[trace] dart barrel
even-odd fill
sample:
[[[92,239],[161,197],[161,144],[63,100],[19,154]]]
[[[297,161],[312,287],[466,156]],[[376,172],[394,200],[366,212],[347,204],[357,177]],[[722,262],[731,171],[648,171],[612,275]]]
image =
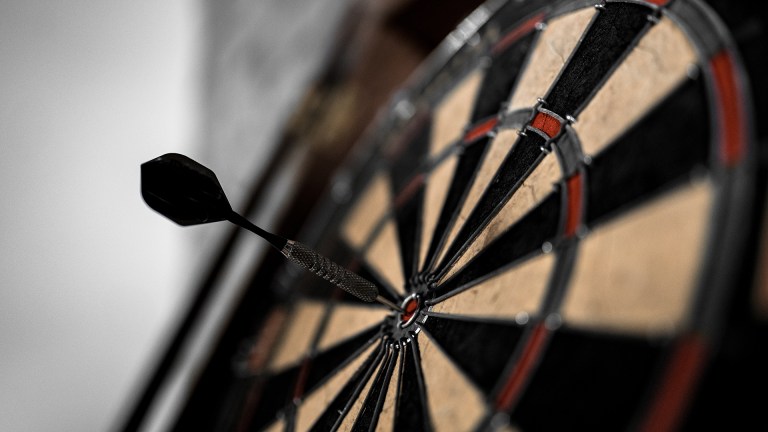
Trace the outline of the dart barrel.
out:
[[[293,262],[328,281],[334,284],[345,291],[365,301],[370,302],[375,301],[378,295],[378,288],[370,282],[324,257],[301,243],[289,239],[281,251],[282,254]]]

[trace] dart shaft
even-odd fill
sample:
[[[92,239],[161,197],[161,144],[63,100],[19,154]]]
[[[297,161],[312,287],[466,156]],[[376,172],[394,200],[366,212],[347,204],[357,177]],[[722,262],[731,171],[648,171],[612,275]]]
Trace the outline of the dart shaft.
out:
[[[231,211],[228,216],[228,220],[233,223],[252,232],[262,238],[266,240],[277,249],[282,251],[287,243],[288,240],[264,230],[251,222],[239,214],[233,211]]]
[[[365,301],[369,302],[378,301],[378,288],[372,283],[362,278],[356,274],[340,266],[314,251],[301,243],[289,239],[281,250],[281,253],[290,260],[313,273],[334,284],[343,290]]]
[[[402,308],[381,295],[378,295],[375,300],[376,301],[396,311],[402,312],[403,310]]]

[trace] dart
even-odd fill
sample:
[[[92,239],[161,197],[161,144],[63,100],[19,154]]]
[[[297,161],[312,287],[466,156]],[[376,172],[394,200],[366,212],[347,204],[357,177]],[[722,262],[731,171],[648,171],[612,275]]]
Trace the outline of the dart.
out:
[[[333,284],[352,295],[366,302],[378,302],[396,311],[401,311],[400,307],[380,295],[377,287],[372,283],[316,252],[302,243],[284,238],[260,228],[233,210],[214,172],[206,167],[186,156],[174,153],[169,153],[158,157],[141,165],[141,189],[144,200],[154,210],[180,225],[185,226],[204,224],[226,220],[252,232],[267,241],[289,260]]]

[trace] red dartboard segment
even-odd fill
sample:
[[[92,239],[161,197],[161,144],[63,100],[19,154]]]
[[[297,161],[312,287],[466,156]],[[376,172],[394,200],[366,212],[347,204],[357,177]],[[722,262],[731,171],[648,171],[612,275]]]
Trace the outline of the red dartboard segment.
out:
[[[308,358],[302,362],[298,378],[295,384],[293,398],[298,399],[303,398],[305,390],[305,386],[308,374],[311,367],[311,360]]]
[[[510,411],[518,399],[524,385],[530,377],[535,365],[542,354],[551,334],[544,324],[540,323],[534,328],[518,362],[496,399],[495,404],[495,408],[499,411]]]
[[[559,134],[562,126],[559,120],[554,117],[553,116],[543,112],[538,112],[531,123],[531,127],[535,128],[545,133],[549,138],[553,138]]]
[[[655,431],[670,431],[675,430],[686,409],[697,383],[699,377],[707,358],[708,350],[706,343],[700,335],[692,334],[682,338],[677,344],[672,357],[667,367],[661,386],[652,403],[647,417],[640,430],[648,432]]]
[[[669,0],[646,0],[647,2],[655,5],[661,7],[665,6],[671,1]]]
[[[735,71],[732,55],[728,50],[724,50],[712,57],[709,63],[709,67],[713,78],[716,98],[719,99],[715,105],[718,112],[719,130],[720,154],[721,159],[726,166],[733,166],[740,162],[744,155],[746,144],[745,121],[744,123],[743,104],[738,77]]]
[[[539,24],[544,18],[544,13],[539,13],[524,22],[519,26],[506,34],[494,45],[491,51],[494,55],[503,51],[508,47],[521,38],[535,29],[537,24]]]
[[[252,420],[255,409],[261,398],[261,388],[258,386],[253,386],[245,397],[244,400],[239,420],[235,429],[238,432],[242,432],[247,431]]]
[[[403,312],[401,315],[401,321],[406,322],[410,320],[416,312],[419,306],[419,301],[415,298],[411,298],[405,305],[403,308]]]
[[[567,186],[568,200],[567,210],[564,233],[566,237],[573,237],[577,231],[581,221],[582,195],[582,175],[578,172],[577,174],[568,179],[566,186]]]
[[[463,139],[464,143],[470,143],[476,140],[485,136],[495,128],[498,123],[498,120],[495,116],[482,122],[467,131]]]
[[[269,353],[278,342],[280,331],[285,322],[288,317],[286,310],[282,309],[276,309],[266,318],[261,331],[260,336],[255,344],[251,347],[248,358],[248,367],[254,370],[261,370],[267,366],[269,359]]]
[[[424,183],[425,175],[423,174],[418,174],[412,178],[410,182],[402,189],[395,199],[394,204],[396,208],[400,208],[405,203],[409,201],[418,190]]]

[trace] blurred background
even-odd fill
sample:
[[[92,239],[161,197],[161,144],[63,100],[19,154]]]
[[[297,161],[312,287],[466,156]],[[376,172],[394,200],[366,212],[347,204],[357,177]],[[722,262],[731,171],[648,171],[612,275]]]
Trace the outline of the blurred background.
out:
[[[163,2],[0,0],[0,195],[3,200],[0,229],[0,431],[100,431],[117,429],[166,345],[210,256],[215,252],[226,226],[181,228],[151,211],[140,197],[139,164],[167,152],[185,153],[214,169],[236,209],[275,148],[281,130],[326,57],[347,2],[334,0],[286,0],[237,1],[171,0]]]
[[[103,431],[113,427],[119,412],[161,344],[184,297],[184,288],[191,271],[183,266],[185,238],[195,234],[175,227],[146,208],[139,193],[139,164],[166,151],[189,152],[194,149],[200,96],[202,19],[200,3],[187,0],[171,0],[162,2],[2,0],[0,6],[0,222],[0,431]]]

